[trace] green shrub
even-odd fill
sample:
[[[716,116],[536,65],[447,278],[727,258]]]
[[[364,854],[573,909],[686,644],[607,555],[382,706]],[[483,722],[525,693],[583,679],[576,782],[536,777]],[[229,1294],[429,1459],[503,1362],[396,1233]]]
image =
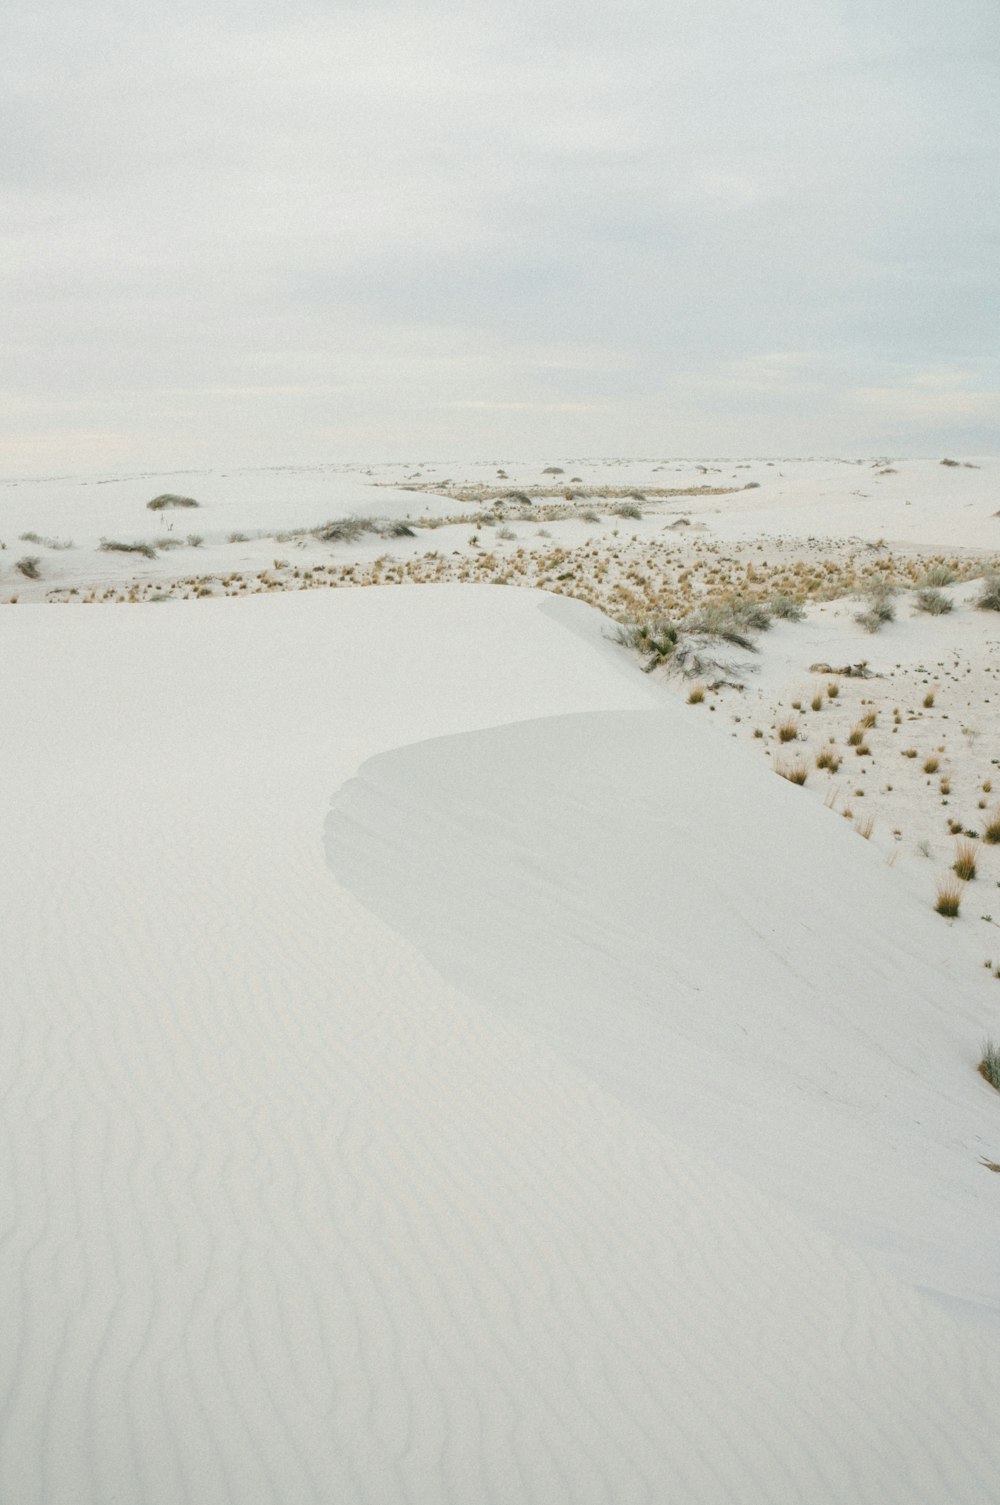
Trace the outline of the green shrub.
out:
[[[920,611],[934,615],[946,614],[953,610],[953,603],[951,599],[938,589],[929,587],[919,589],[916,596],[917,607]]]

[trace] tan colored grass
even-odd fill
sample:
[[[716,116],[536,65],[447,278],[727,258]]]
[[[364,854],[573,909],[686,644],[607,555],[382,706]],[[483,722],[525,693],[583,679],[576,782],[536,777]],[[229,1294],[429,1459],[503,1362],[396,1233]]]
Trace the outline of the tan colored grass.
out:
[[[968,837],[956,841],[956,857],[953,866],[953,870],[958,878],[965,882],[975,879],[976,875],[976,862],[978,850],[978,843]]]
[[[939,881],[937,888],[937,899],[934,907],[936,912],[946,917],[958,917],[962,896],[962,885],[954,879],[946,878]]]

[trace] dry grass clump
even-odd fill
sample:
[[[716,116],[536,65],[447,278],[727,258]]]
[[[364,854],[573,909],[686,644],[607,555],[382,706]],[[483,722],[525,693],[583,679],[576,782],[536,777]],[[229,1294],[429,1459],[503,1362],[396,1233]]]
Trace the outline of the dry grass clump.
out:
[[[797,740],[799,733],[799,724],[796,717],[788,716],[777,723],[776,729],[779,740],[782,744]]]
[[[933,707],[935,702],[935,692],[932,690],[926,693],[922,703],[924,708],[929,709]]]
[[[836,773],[840,766],[842,760],[838,754],[834,751],[829,749],[823,749],[816,756],[815,762],[818,769],[826,769],[832,774]]]
[[[29,579],[37,579],[41,578],[40,565],[40,559],[36,556],[26,556],[16,562],[15,568],[25,577]]]
[[[984,823],[982,839],[985,843],[992,845],[1000,844],[1000,807],[996,807],[991,813]]]
[[[875,823],[874,817],[858,817],[854,824],[854,830],[866,840],[869,840],[873,831]]]
[[[951,879],[942,879],[937,886],[937,900],[934,907],[936,912],[946,917],[958,917],[962,895],[962,889],[960,883]]]
[[[977,1069],[987,1082],[996,1089],[1000,1091],[1000,1045],[988,1038],[982,1045],[982,1058]]]
[[[918,590],[916,597],[917,609],[930,615],[940,615],[950,613],[953,609],[953,601],[940,590],[928,587]]]
[[[933,755],[926,759],[923,765],[923,773],[930,775],[936,773],[940,765],[938,757]]]
[[[774,766],[777,773],[783,778],[799,786],[804,785],[807,781],[809,770],[807,765],[801,759],[791,763],[787,763],[782,760],[777,760]]]
[[[831,681],[827,683],[826,692],[829,699],[834,700],[839,696],[839,682],[835,681]]]
[[[953,866],[953,870],[958,878],[965,882],[974,880],[976,876],[976,861],[978,846],[976,842],[967,838],[963,838],[956,843],[956,857]]]
[[[687,698],[688,704],[700,704],[704,702],[705,696],[705,690],[703,686],[695,685],[690,690]]]
[[[200,505],[194,498],[167,493],[155,497],[146,504],[149,510],[159,511],[170,508],[196,508]]]

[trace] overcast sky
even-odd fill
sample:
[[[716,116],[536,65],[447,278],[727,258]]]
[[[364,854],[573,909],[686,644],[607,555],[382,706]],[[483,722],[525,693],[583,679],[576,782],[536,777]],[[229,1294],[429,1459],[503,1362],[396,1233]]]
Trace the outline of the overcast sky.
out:
[[[578,455],[920,454],[1000,452],[1000,3],[996,0],[533,0],[419,3],[329,0],[5,1],[0,29],[3,289],[1,473],[12,474],[123,466]]]

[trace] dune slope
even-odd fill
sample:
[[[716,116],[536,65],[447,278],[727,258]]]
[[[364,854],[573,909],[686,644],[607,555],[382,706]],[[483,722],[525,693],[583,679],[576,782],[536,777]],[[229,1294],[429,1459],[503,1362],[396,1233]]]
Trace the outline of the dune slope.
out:
[[[6,616],[0,751],[6,795],[0,910],[2,1232],[0,1246],[0,1498],[24,1505],[302,1502],[703,1501],[986,1502],[998,1465],[991,1419],[999,1372],[989,1341],[730,1162],[714,1136],[699,1143],[564,1043],[500,1009],[475,970],[457,979],[425,940],[335,879],[324,854],[324,822],[332,793],[362,789],[366,821],[380,801],[364,761],[406,746],[460,775],[447,747],[500,736],[471,809],[456,781],[455,863],[469,862],[482,818],[496,819],[495,752],[508,756],[523,801],[508,810],[513,828],[533,808],[524,759],[564,752],[585,827],[604,776],[597,753],[620,725],[663,746],[656,690],[609,653],[591,612],[517,591],[430,590],[317,594],[137,609],[24,609]],[[913,1104],[965,1135],[978,1108],[959,1061],[929,1064],[960,1029],[923,999]],[[553,897],[556,910],[615,915],[616,873]],[[406,841],[427,820],[430,774],[414,764],[398,829],[371,838]],[[538,883],[572,850],[562,806],[547,811],[536,849]],[[523,907],[501,908],[507,952],[539,953]],[[510,877],[509,853],[495,846],[474,865],[474,882]],[[711,860],[689,878],[705,910],[718,903]],[[434,893],[441,874],[413,866],[410,880]],[[764,1026],[777,1040],[787,1009],[771,1007]],[[646,962],[618,981],[621,1008]],[[977,1238],[956,1173],[958,1215]],[[691,788],[692,820],[712,785]],[[327,826],[335,863],[350,851]],[[791,1085],[814,1097],[815,1070]]]

